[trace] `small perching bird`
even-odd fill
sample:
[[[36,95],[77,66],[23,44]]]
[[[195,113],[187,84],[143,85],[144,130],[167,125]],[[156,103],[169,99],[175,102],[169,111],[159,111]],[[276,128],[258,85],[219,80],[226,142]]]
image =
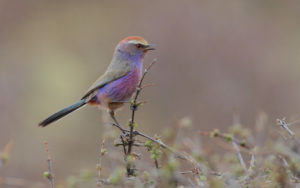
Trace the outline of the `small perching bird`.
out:
[[[141,37],[137,36],[132,36],[126,38],[120,42],[116,47],[110,64],[104,74],[96,80],[96,81],[88,90],[81,99],[81,100],[76,103],[69,106],[55,113],[41,122],[40,121],[39,126],[44,127],[51,123],[84,106],[87,104],[92,105],[96,105],[100,107],[108,110],[112,118],[116,121],[114,115],[115,110],[123,106],[124,102],[128,101],[132,95],[135,91],[140,79],[142,75],[143,60],[146,52],[150,50],[154,50],[153,45],[148,43],[146,40]]]

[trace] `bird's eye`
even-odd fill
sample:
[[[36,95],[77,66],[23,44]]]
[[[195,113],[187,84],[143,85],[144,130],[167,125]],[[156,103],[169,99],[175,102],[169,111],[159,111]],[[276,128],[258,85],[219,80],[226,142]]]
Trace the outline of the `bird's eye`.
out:
[[[143,46],[140,44],[136,44],[137,49],[138,48],[141,48]]]

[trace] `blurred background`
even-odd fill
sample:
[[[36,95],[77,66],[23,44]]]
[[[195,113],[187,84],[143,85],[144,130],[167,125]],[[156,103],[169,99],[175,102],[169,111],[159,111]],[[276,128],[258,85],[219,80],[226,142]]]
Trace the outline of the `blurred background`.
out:
[[[33,1],[0,0],[0,148],[4,147],[9,140],[13,140],[14,144],[9,164],[0,169],[0,175],[25,178],[35,181],[46,181],[41,174],[47,169],[44,141],[48,141],[54,163],[55,175],[61,180],[83,168],[94,168],[97,163],[100,143],[106,133],[102,112],[92,107],[82,109],[46,128],[40,128],[36,125],[49,115],[79,99],[98,76],[104,72],[110,61],[115,45],[124,38],[131,35],[140,35],[157,46],[157,50],[146,54],[145,65],[149,64],[156,57],[158,62],[147,76],[146,83],[154,83],[156,86],[145,89],[140,98],[149,102],[137,112],[138,129],[150,135],[161,133],[162,129],[172,126],[176,120],[187,116],[191,118],[195,129],[200,130],[225,129],[233,123],[233,114],[238,114],[241,124],[251,129],[254,125],[258,114],[264,112],[269,116],[269,126],[275,125],[275,119],[286,116],[300,119],[300,7],[300,1],[239,1],[235,0],[221,1],[216,0],[186,1],[175,0],[159,1],[69,1],[65,0]],[[122,124],[126,124],[130,115],[129,107],[125,106],[124,110],[117,114]]]

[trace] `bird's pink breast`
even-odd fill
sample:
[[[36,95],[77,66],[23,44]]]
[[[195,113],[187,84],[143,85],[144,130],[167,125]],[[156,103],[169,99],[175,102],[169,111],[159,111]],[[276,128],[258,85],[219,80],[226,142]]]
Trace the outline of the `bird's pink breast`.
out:
[[[100,89],[99,90],[97,96],[97,102],[95,102],[101,106],[106,107],[107,107],[107,104],[113,102],[123,102],[129,100],[132,95],[135,91],[141,77],[142,72],[141,68],[137,67],[130,72],[126,75],[106,85]]]

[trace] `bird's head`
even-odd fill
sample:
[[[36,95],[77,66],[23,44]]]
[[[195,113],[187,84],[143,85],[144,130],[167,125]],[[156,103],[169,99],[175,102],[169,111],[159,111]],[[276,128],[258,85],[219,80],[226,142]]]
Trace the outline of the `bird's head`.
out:
[[[149,44],[146,40],[141,37],[137,36],[131,36],[129,37],[128,37],[119,42],[119,43],[116,48],[116,52],[117,51],[126,56],[138,58],[143,58],[147,51],[155,49],[153,44]]]

